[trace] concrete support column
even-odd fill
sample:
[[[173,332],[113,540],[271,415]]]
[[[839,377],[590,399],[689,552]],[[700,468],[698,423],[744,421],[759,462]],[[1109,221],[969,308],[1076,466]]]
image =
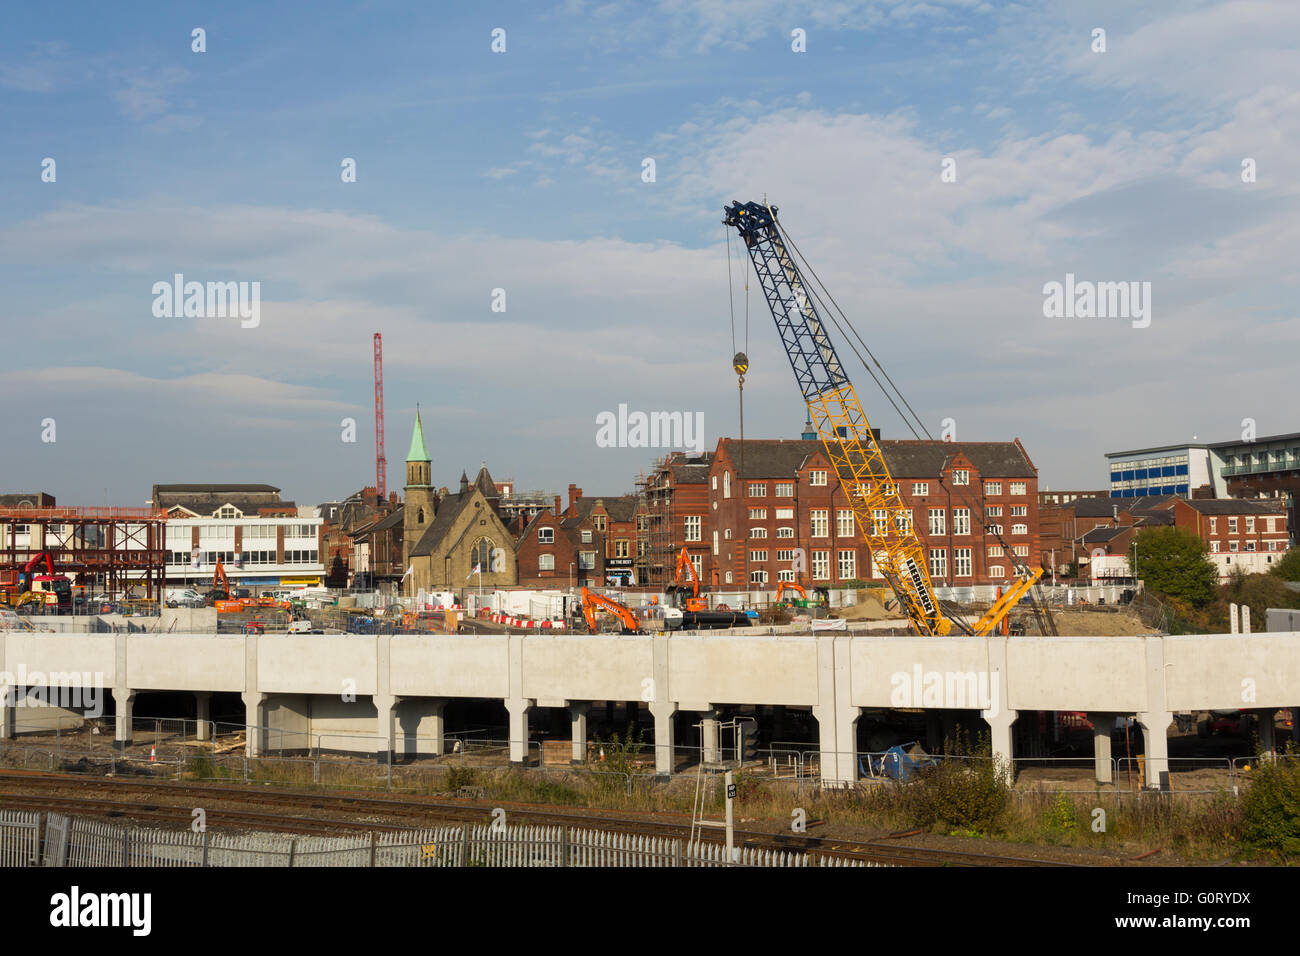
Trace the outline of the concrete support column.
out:
[[[1166,791],[1170,788],[1168,760],[1167,730],[1172,720],[1172,713],[1168,711],[1139,713],[1135,715],[1135,720],[1142,729],[1144,734],[1145,758],[1144,789]]]
[[[674,702],[652,702],[649,708],[654,720],[655,744],[655,764],[657,776],[665,777],[671,774],[673,770],[674,742],[674,727],[673,716],[677,710]]]
[[[512,766],[525,766],[528,754],[528,712],[533,704],[532,700],[520,698],[510,698],[505,701],[509,716],[509,761]]]
[[[445,751],[445,713],[446,701],[441,698],[431,703],[428,718],[428,724],[431,731],[432,742],[431,747],[434,754],[441,756]]]
[[[210,740],[210,708],[211,692],[195,692],[196,704],[196,714],[197,740],[204,742]]]
[[[1008,637],[1001,635],[992,635],[987,640],[988,662],[988,708],[979,712],[989,726],[992,757],[1009,773],[1012,781],[1015,777],[1013,730],[1018,712],[1010,707],[1006,678]]]
[[[115,705],[115,733],[114,748],[121,751],[131,744],[133,738],[132,729],[133,708],[135,693],[131,689],[114,688],[113,693]]]
[[[250,758],[260,757],[263,747],[265,703],[267,695],[254,691],[241,694],[245,706],[246,742],[246,756]]]
[[[1010,772],[1014,780],[1014,756],[1012,728],[1018,715],[1016,711],[992,710],[983,710],[980,714],[989,726],[992,757]]]
[[[1268,755],[1274,754],[1276,750],[1275,734],[1276,708],[1266,708],[1253,711],[1258,721],[1258,732],[1261,754]]]
[[[1093,725],[1093,732],[1095,779],[1098,784],[1113,784],[1112,743],[1112,732],[1116,715],[1112,713],[1089,712],[1088,717]]]
[[[572,748],[570,765],[578,765],[585,764],[587,757],[587,719],[590,708],[590,702],[571,702],[569,706],[571,727]]]
[[[395,748],[395,738],[394,727],[397,698],[391,695],[385,696],[376,695],[372,699],[377,712],[376,738],[378,738],[376,748],[376,758],[379,763],[385,765],[391,763]]]

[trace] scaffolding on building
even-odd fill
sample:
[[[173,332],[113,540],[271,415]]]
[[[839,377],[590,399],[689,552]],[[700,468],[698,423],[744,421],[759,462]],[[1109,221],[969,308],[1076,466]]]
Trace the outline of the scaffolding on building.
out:
[[[639,584],[664,588],[673,582],[675,573],[674,488],[670,464],[674,456],[670,454],[659,459],[650,475],[641,473],[636,484],[638,497],[643,501],[643,511],[638,517],[636,533],[637,544],[636,579]]]
[[[102,590],[114,598],[133,586],[144,587],[146,598],[160,597],[164,593],[166,560],[166,514],[150,508],[62,507],[40,508],[24,506],[0,509],[0,583],[14,584],[33,558],[43,553],[48,554],[55,574],[73,574],[75,584]]]

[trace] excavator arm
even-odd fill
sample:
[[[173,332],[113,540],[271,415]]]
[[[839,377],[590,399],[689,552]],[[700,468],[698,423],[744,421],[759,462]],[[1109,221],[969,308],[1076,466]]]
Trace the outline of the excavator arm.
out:
[[[683,547],[677,557],[675,573],[675,585],[669,590],[675,594],[686,591],[688,587],[686,580],[689,576],[689,585],[690,595],[685,602],[685,610],[698,612],[708,610],[707,602],[699,597],[700,584],[687,548]]]
[[[230,593],[230,588],[227,576],[222,561],[218,559],[215,566],[211,587],[215,590],[218,586],[229,595]]]
[[[598,633],[598,625],[595,611],[599,608],[609,611],[614,614],[620,619],[625,633],[638,633],[640,629],[638,620],[635,614],[623,605],[596,593],[592,592],[585,586],[581,590],[582,608],[584,617],[591,633]]]
[[[754,202],[735,202],[725,209],[724,223],[735,228],[745,243],[808,410],[863,535],[873,552],[873,563],[890,583],[916,632],[939,636],[949,633],[955,624],[941,609],[928,573],[924,550],[912,527],[909,514],[854,390],[779,229],[774,207]]]
[[[797,591],[802,598],[806,601],[808,597],[805,588],[799,583],[782,581],[778,583],[775,600],[778,604],[781,602],[783,593],[787,590]]]

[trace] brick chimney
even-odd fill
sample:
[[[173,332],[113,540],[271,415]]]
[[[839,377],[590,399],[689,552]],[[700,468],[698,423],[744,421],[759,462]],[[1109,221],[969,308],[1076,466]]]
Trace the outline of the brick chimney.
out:
[[[569,516],[576,516],[576,501],[582,497],[582,489],[571,482],[568,487],[568,497],[569,501],[568,510]]]
[[[558,494],[554,496],[554,503],[553,514],[557,519],[561,516],[562,510],[562,498]]]

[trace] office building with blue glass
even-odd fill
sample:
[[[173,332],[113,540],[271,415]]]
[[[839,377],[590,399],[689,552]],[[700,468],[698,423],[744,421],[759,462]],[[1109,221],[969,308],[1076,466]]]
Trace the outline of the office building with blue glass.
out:
[[[1223,484],[1218,472],[1222,464],[1212,446],[1207,443],[1156,447],[1108,453],[1110,498],[1140,498],[1146,496],[1177,495],[1190,499],[1193,490],[1205,485]],[[1214,497],[1224,494],[1216,487]]]

